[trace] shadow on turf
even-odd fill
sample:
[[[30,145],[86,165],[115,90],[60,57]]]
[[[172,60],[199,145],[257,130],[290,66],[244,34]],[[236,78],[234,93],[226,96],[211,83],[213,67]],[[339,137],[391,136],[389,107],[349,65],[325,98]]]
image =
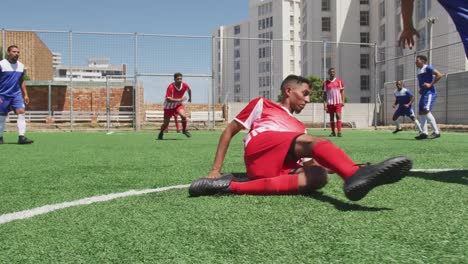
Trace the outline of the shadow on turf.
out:
[[[337,210],[342,211],[376,211],[393,210],[389,208],[370,207],[359,205],[359,204],[344,202],[332,197],[323,194],[323,193],[319,192],[315,192],[304,196],[312,198],[319,201],[326,202],[333,205]],[[246,173],[232,173],[233,175],[241,181],[247,181],[248,179]]]
[[[337,199],[324,194],[320,192],[316,192],[305,196],[324,202],[326,202],[334,206],[337,210],[342,211],[367,211],[371,212],[374,211],[378,211],[393,210],[389,208],[373,207],[363,206],[358,204],[345,202],[341,201]]]
[[[408,176],[413,177],[429,180],[437,181],[447,183],[454,183],[464,185],[468,185],[468,170],[452,170],[454,171],[433,172],[435,173],[423,172],[410,172]]]

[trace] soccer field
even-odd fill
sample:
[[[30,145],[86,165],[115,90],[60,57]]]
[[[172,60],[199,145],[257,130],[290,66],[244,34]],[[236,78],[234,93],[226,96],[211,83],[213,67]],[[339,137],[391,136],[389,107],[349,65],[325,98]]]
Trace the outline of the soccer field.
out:
[[[342,191],[342,181],[337,175],[330,175],[330,183],[317,194],[309,196],[229,196],[189,198],[185,185],[210,171],[220,132],[194,131],[191,139],[176,133],[166,134],[164,142],[155,140],[156,133],[143,132],[139,133],[27,133],[36,143],[26,146],[16,145],[16,133],[5,133],[5,145],[0,145],[2,156],[0,180],[0,263],[302,263],[468,263],[468,133],[443,133],[440,139],[418,141],[414,140],[415,132],[402,132],[395,135],[388,131],[344,131],[343,138],[332,138],[333,142],[344,149],[357,163],[381,161],[391,156],[406,155],[414,161],[413,172],[396,184],[379,187],[359,202],[348,202]],[[68,204],[66,208],[36,215],[30,218],[1,222],[8,216],[19,216],[18,212],[46,206],[50,206],[104,195],[125,193],[131,190],[153,190],[147,194],[130,193],[126,196],[101,202]],[[242,136],[241,132],[232,142],[223,168],[224,172],[244,172]],[[329,131],[315,130],[310,134],[326,136]],[[155,188],[171,186],[179,187],[167,190]]]

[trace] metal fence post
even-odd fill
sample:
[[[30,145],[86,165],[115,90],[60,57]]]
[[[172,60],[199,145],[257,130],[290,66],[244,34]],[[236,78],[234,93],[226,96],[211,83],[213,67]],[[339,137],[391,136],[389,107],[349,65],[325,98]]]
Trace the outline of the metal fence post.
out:
[[[134,34],[134,78],[133,97],[133,101],[134,123],[134,131],[140,131],[141,127],[140,126],[140,109],[139,102],[140,98],[139,98],[138,77],[138,34],[136,31]]]
[[[70,131],[73,131],[73,125],[74,121],[73,114],[73,69],[72,71],[73,63],[73,33],[70,29],[69,34],[69,63],[70,83],[69,87],[70,91],[70,110],[69,108],[70,116]]]

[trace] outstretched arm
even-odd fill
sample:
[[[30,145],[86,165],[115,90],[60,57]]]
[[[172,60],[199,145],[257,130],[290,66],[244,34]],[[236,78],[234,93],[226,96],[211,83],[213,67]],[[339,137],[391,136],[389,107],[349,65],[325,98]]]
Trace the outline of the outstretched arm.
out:
[[[406,44],[407,44],[410,49],[412,49],[414,45],[414,40],[413,36],[416,35],[419,39],[419,34],[414,28],[412,20],[413,12],[413,0],[402,0],[401,3],[401,9],[403,24],[403,30],[400,36],[399,41],[399,45],[403,48],[405,48]]]
[[[189,94],[188,102],[191,103],[192,99],[191,100],[192,96],[191,93],[191,89],[188,89],[188,96]]]
[[[222,134],[219,141],[217,150],[214,162],[211,171],[208,175],[209,178],[216,178],[221,175],[221,171],[225,156],[231,140],[236,134],[244,128],[241,124],[234,120],[228,125]]]

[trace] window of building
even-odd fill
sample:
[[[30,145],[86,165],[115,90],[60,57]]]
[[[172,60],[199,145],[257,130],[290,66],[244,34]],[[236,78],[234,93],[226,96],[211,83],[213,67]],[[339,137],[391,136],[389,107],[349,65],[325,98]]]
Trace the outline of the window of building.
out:
[[[403,80],[404,78],[404,65],[402,64],[396,66],[396,80]]]
[[[293,73],[295,72],[295,61],[294,60],[290,60],[290,72]]]
[[[234,75],[234,81],[236,82],[240,81],[240,72],[235,72]]]
[[[360,4],[363,5],[368,5],[369,4],[369,0],[360,0]]]
[[[363,26],[368,26],[369,24],[369,11],[360,11],[360,25]]]
[[[234,34],[240,34],[241,30],[240,25],[238,25],[234,27]]]
[[[360,35],[360,43],[369,43],[370,39],[370,33],[368,32],[361,32]],[[368,45],[361,45],[361,47],[368,47]]]
[[[385,24],[384,24],[380,26],[379,29],[379,38],[380,42],[381,42],[385,41],[386,37],[385,26]]]
[[[234,46],[239,46],[240,44],[240,39],[234,39]]]
[[[360,68],[363,69],[369,69],[370,60],[369,59],[369,54],[360,54]]]
[[[240,68],[240,62],[241,61],[238,60],[234,61],[234,68],[235,70],[239,70]]]
[[[416,0],[415,9],[417,20],[418,21],[425,19],[427,15],[426,12],[426,0]]]
[[[238,49],[234,50],[234,56],[235,58],[239,58],[240,56],[240,51],[241,50]]]
[[[322,17],[322,31],[325,32],[330,32],[331,30],[331,18],[329,17]]]
[[[360,97],[360,103],[370,103],[370,97]]]
[[[290,40],[294,40],[294,32],[292,29],[290,32]]]
[[[379,3],[379,18],[382,19],[385,17],[385,0]]]
[[[384,47],[380,48],[378,50],[378,60],[381,62],[385,62],[386,58],[386,48]]]
[[[379,75],[380,88],[383,89],[386,81],[386,73],[385,71],[381,71]]]
[[[426,49],[426,29],[425,27],[418,31],[420,37],[417,42],[416,46],[418,51],[421,50]]]
[[[322,0],[322,11],[330,11],[330,0]]]
[[[291,45],[290,48],[290,56],[294,57],[295,55],[295,49],[294,45]]]
[[[292,14],[290,17],[290,26],[294,26],[294,17]]]
[[[240,84],[236,84],[234,87],[234,92],[236,93],[240,93],[240,86],[241,88]]]
[[[366,91],[370,90],[370,76],[368,75],[361,75],[360,78],[360,90],[362,91]]]

